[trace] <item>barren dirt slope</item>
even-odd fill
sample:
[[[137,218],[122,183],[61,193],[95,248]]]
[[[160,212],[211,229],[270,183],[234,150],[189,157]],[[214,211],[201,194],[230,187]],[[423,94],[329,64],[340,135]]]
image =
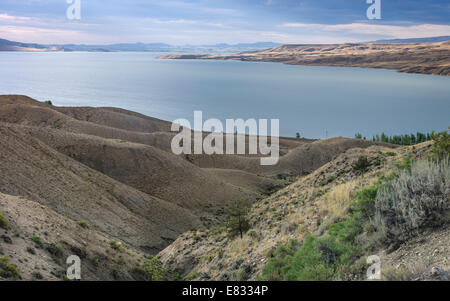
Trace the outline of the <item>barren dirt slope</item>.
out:
[[[11,195],[22,196],[50,207],[60,214],[64,214],[75,220],[87,221],[96,229],[126,242],[134,246],[154,252],[163,247],[185,230],[190,229],[199,225],[198,218],[189,211],[178,206],[149,195],[123,184],[72,159],[58,152],[32,136],[19,126],[14,125],[0,124],[0,164],[3,171],[0,175],[0,191]]]
[[[8,224],[6,229],[0,227],[0,256],[7,255],[10,259],[10,263],[16,266],[22,280],[65,280],[67,266],[66,259],[69,255],[78,255],[81,260],[81,278],[86,281],[97,280],[134,280],[139,279],[132,271],[135,266],[143,262],[144,258],[143,254],[129,247],[124,247],[123,251],[111,248],[112,239],[95,231],[86,223],[82,224],[60,214],[48,207],[21,197],[6,195],[0,192],[0,210]],[[36,243],[38,237],[43,246]],[[52,245],[52,249],[45,246]]]

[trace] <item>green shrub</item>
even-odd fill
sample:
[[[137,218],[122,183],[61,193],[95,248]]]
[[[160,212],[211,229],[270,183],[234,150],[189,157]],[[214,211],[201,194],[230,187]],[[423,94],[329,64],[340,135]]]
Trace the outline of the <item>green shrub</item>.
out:
[[[257,277],[259,281],[283,281],[284,279],[284,268],[289,265],[289,260],[285,258],[270,258],[264,268],[263,268],[261,276]]]
[[[379,177],[374,186],[370,186],[362,189],[353,194],[353,198],[355,201],[351,204],[349,208],[353,216],[358,218],[361,223],[363,220],[372,219],[375,214],[375,201],[379,190],[387,184],[387,183],[396,179],[399,177],[398,173],[393,172],[386,176],[384,174]]]
[[[362,173],[367,171],[371,164],[366,156],[360,156],[356,162],[352,165],[352,167],[355,172]]]
[[[39,236],[33,236],[31,239],[35,244],[41,248],[44,248],[44,244]]]
[[[4,216],[2,216],[4,215],[0,213],[0,228],[7,229],[8,227],[8,222]]]
[[[319,184],[322,186],[324,186],[334,181],[335,179],[335,177],[334,176],[330,176]]]
[[[270,281],[280,281],[284,280],[284,276],[286,269],[289,265],[292,257],[299,248],[299,242],[296,240],[290,240],[288,244],[279,247],[275,250],[269,254],[269,258],[268,262],[264,268],[262,274],[259,278],[259,280]]]
[[[2,257],[0,257],[0,278],[9,279],[18,279],[21,277],[19,272],[16,266],[10,263],[10,258],[6,255]]]
[[[351,212],[358,213],[361,218],[368,218],[374,215],[375,209],[375,201],[377,193],[380,187],[379,185],[371,186],[370,187],[364,188],[356,192],[353,197],[356,201],[350,206]]]
[[[378,157],[374,159],[376,160],[373,161],[373,165],[376,166],[380,166],[382,163],[382,159]]]
[[[284,280],[328,280],[337,279],[346,273],[350,273],[353,268],[352,263],[362,255],[363,248],[356,243],[358,236],[367,228],[368,220],[373,217],[375,210],[375,201],[378,189],[383,185],[379,184],[361,190],[352,195],[355,200],[350,206],[348,215],[334,221],[323,229],[328,231],[324,236],[320,237],[308,236],[301,247],[294,243],[286,246],[281,246],[271,253],[267,264],[263,270],[259,280],[279,281]]]
[[[350,244],[337,242],[332,236],[327,236],[318,238],[310,235],[305,238],[304,244],[290,259],[290,263],[285,269],[284,280],[291,281],[319,281],[332,280],[338,268],[342,265],[348,264],[357,251]]]
[[[399,174],[395,172],[391,172],[388,176],[384,175],[384,174],[380,176],[378,180],[378,184],[380,184],[391,181],[399,177]]]
[[[31,239],[37,246],[48,251],[50,254],[56,257],[62,257],[63,255],[62,249],[57,245],[52,243],[50,244],[43,242],[39,236],[33,236]]]
[[[131,272],[139,279],[145,281],[163,281],[168,280],[168,272],[163,266],[162,262],[156,256],[152,256],[148,255],[143,265],[137,265]]]
[[[441,160],[450,156],[450,135],[448,131],[444,131],[437,134],[433,133],[431,137],[434,141],[433,150],[432,148],[432,153],[435,158],[436,159]],[[449,129],[450,131],[450,126]]]
[[[398,178],[383,186],[378,192],[375,203],[377,227],[382,228],[386,235],[387,240],[393,242],[402,242],[415,235],[419,230],[430,227],[439,226],[450,221],[450,168],[448,159],[445,159],[440,162],[426,161],[420,161],[411,165],[411,170],[402,170]]]
[[[322,237],[317,237],[310,235],[307,236],[301,248],[294,244],[290,246],[283,246],[278,248],[274,253],[274,257],[270,258],[263,270],[259,280],[272,281],[279,281],[283,280],[290,281],[316,281],[331,280],[342,267],[347,265],[359,254],[359,249],[343,239],[341,241],[339,235],[335,237],[335,233],[331,233]],[[346,231],[350,232],[345,226],[341,225],[341,229],[347,229]]]
[[[328,231],[331,236],[335,237],[338,242],[353,242],[358,234],[362,233],[362,228],[356,216],[351,215],[344,220],[330,225]]]
[[[396,162],[395,165],[400,169],[406,169],[410,170],[412,165],[412,164],[416,162],[416,159],[409,157],[403,157],[402,161],[400,162]]]
[[[51,100],[48,100],[43,102],[44,103],[51,106],[53,105]]]
[[[89,224],[85,221],[77,221],[77,224],[82,227],[82,228],[87,229],[89,228]]]
[[[45,244],[44,247],[50,254],[56,257],[62,257],[63,255],[62,249],[57,245],[52,243],[53,244]]]
[[[357,201],[374,201],[376,197],[378,189],[378,187],[376,186],[371,186],[362,189],[356,192],[353,196],[353,198]]]
[[[115,250],[120,252],[124,251],[124,248],[121,242],[118,242],[113,240],[111,241],[110,242],[110,247]]]

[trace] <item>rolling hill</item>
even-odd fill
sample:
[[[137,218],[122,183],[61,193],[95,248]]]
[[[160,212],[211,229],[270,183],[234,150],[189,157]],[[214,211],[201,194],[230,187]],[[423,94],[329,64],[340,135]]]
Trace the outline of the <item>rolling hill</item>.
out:
[[[129,264],[139,264],[136,260],[146,254],[156,254],[189,230],[207,228],[223,221],[224,216],[220,213],[234,200],[257,201],[285,186],[298,177],[310,173],[348,150],[356,147],[365,148],[382,144],[361,140],[338,138],[321,141],[302,139],[280,138],[281,158],[277,166],[261,166],[257,155],[198,155],[176,156],[170,150],[170,141],[175,133],[169,131],[170,123],[121,109],[109,108],[82,108],[56,107],[21,95],[2,95],[0,99],[0,159],[2,170],[0,177],[0,211],[9,222],[9,228],[3,234],[11,243],[0,251],[7,254],[17,254],[12,260],[23,272],[24,277],[35,277],[29,265],[23,263],[25,258],[31,263],[40,262],[56,273],[62,264],[55,264],[51,257],[38,259],[24,249],[33,247],[32,237],[38,236],[60,247],[65,254],[74,248],[87,256],[106,258],[111,251],[120,256],[116,248],[112,250],[108,245],[113,240],[121,243],[137,258],[121,255]],[[111,279],[106,270],[122,271],[118,279],[137,279],[132,274],[104,258],[105,268],[100,270],[93,264],[89,265],[88,279]],[[47,278],[58,277],[45,272]],[[19,234],[11,239],[11,231]],[[90,225],[87,230],[79,225]],[[73,230],[82,227],[81,233]]]

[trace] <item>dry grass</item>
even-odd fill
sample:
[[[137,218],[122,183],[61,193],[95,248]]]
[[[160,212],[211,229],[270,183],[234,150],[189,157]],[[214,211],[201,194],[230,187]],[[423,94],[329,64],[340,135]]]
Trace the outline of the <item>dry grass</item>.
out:
[[[250,248],[253,244],[253,239],[247,235],[244,235],[242,239],[239,237],[233,240],[230,245],[230,253],[229,253],[233,258],[237,257],[241,255]]]
[[[352,181],[342,184],[338,185],[331,189],[324,197],[323,201],[320,205],[320,210],[327,210],[329,214],[334,215],[340,215],[352,200],[351,195],[357,186],[357,181]]]
[[[382,280],[389,281],[410,281],[412,280],[419,275],[420,275],[427,271],[427,267],[423,264],[417,264],[419,265],[411,266],[402,266],[397,268],[393,267],[389,267],[384,269],[382,269]]]

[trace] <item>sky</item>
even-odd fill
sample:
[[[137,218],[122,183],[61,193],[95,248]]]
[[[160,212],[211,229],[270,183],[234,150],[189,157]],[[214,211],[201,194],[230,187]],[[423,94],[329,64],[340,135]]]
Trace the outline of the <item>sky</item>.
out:
[[[16,41],[49,44],[99,44],[144,42],[149,43],[159,42],[175,45],[194,45],[224,43],[244,43],[263,42],[292,43],[333,43],[370,41],[382,39],[413,38],[450,35],[450,0],[381,0],[381,19],[368,20],[366,12],[370,5],[363,0],[167,0],[0,0],[0,38]],[[71,1],[80,1],[80,20],[69,20],[66,13]]]

